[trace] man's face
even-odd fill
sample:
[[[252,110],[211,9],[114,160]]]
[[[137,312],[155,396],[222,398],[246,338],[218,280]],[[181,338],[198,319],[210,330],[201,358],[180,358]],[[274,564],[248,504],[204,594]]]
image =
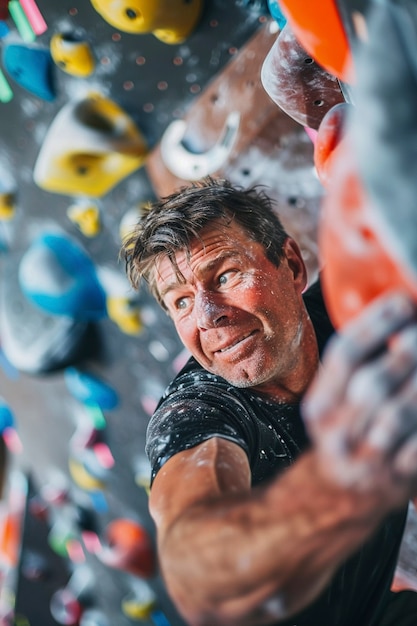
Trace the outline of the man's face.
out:
[[[178,252],[176,258],[185,283],[179,281],[170,260],[166,257],[159,261],[155,270],[156,286],[184,345],[201,365],[208,371],[221,376],[236,387],[258,387],[266,392],[287,384],[298,368],[306,315],[301,296],[306,280],[305,268],[298,248],[292,239],[287,239],[284,248],[284,256],[278,268],[268,260],[262,245],[251,240],[242,227],[233,222],[228,225],[218,223],[206,227],[201,234],[201,239],[195,240],[191,247],[191,256],[188,260],[184,252]]]

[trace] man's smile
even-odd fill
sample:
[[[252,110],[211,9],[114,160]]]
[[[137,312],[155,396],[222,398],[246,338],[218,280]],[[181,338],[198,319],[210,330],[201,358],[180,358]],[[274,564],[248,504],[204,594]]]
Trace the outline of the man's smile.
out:
[[[230,351],[238,345],[250,337],[251,337],[256,333],[260,331],[254,330],[253,330],[228,343],[228,344],[221,348],[217,349],[214,353],[224,353]]]

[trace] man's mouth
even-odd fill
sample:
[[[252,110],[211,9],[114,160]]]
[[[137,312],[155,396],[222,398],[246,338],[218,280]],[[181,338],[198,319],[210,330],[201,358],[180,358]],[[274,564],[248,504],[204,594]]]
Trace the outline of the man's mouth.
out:
[[[256,331],[252,331],[240,337],[232,343],[216,351],[216,352],[220,353],[224,353],[231,350],[246,339],[254,334],[255,334]]]

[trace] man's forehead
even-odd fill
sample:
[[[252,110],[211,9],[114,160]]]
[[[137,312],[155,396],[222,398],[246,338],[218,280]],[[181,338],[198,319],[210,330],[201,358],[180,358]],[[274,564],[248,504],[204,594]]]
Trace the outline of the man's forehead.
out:
[[[157,283],[174,280],[177,276],[179,280],[182,274],[181,269],[189,266],[189,262],[190,254],[184,250],[178,250],[175,255],[175,261],[169,254],[162,254],[155,260],[154,277]]]
[[[185,279],[184,274],[204,274],[212,272],[222,263],[227,259],[240,258],[244,250],[243,248],[231,247],[220,250],[213,256],[202,247],[197,255],[191,255],[187,251],[181,250],[175,256],[175,260],[171,258],[168,254],[160,257],[155,264],[155,276],[158,282],[170,282],[183,283]]]
[[[202,229],[197,237],[192,240],[188,248],[177,250],[174,255],[168,253],[159,255],[155,262],[154,278],[159,288],[164,283],[169,282],[177,285],[186,282],[186,276],[193,278],[195,274],[201,275],[212,272],[226,259],[234,258],[238,260],[255,254],[254,247],[258,248],[259,244],[255,242],[241,225],[233,221],[227,224],[220,222],[214,222]]]

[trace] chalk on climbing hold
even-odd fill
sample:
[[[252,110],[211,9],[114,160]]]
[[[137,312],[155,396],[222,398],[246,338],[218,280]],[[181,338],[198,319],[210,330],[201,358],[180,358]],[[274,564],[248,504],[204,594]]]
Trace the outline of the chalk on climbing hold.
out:
[[[22,257],[19,267],[19,280],[22,291],[30,301],[45,311],[55,315],[63,315],[79,319],[99,319],[106,316],[105,295],[97,278],[95,267],[90,258],[77,242],[66,235],[55,233],[44,233],[34,240]]]
[[[74,319],[67,315],[58,316],[48,313],[32,302],[22,291],[18,274],[22,257],[20,254],[8,254],[2,267],[0,286],[0,317],[2,349],[6,358],[17,370],[31,374],[39,374],[60,369],[76,362],[81,356],[85,356],[92,347],[92,343],[89,339],[91,328],[88,320]]]
[[[71,101],[62,108],[52,123],[42,145],[35,164],[33,175],[35,183],[45,190],[57,193],[98,197],[104,195],[123,179],[143,164],[148,152],[146,140],[134,122],[117,104],[101,95],[95,94],[80,100]]]

